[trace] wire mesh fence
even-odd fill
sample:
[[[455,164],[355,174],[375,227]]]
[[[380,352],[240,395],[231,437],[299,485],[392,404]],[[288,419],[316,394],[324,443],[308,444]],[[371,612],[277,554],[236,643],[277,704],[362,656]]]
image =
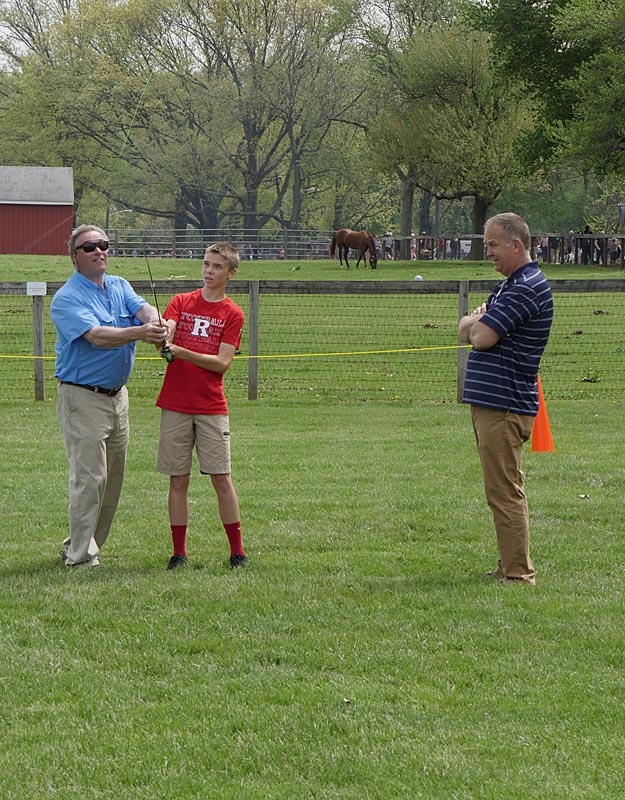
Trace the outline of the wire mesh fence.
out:
[[[232,398],[288,399],[308,398],[324,402],[385,400],[399,402],[453,402],[457,401],[458,363],[462,347],[457,344],[457,323],[462,310],[463,291],[469,310],[482,303],[495,282],[270,282],[232,281],[229,292],[247,315],[241,348],[226,376],[227,395]],[[555,316],[552,334],[540,368],[543,386],[548,396],[566,398],[624,397],[625,391],[625,281],[553,281]],[[47,399],[56,397],[54,349],[55,335],[49,316],[49,302],[59,284],[48,284],[43,302],[41,359],[33,359],[33,297],[26,296],[26,284],[0,284],[0,322],[5,350],[0,356],[0,399],[30,402],[35,398],[35,363],[43,363],[43,393]],[[138,342],[135,368],[129,386],[133,398],[156,399],[167,366],[151,346]],[[174,293],[195,289],[195,281],[156,283],[159,305],[163,310]],[[152,293],[148,283],[132,284],[147,299]],[[258,313],[249,302],[255,290],[258,294]]]
[[[277,260],[288,258],[309,259],[324,259],[328,257],[328,251],[333,232],[320,230],[258,229],[229,227],[217,229],[176,229],[162,230],[115,228],[108,228],[112,254],[119,257],[136,257],[147,255],[153,258],[196,258],[201,255],[207,246],[216,242],[227,241],[236,246],[243,260],[255,261],[264,259]]]

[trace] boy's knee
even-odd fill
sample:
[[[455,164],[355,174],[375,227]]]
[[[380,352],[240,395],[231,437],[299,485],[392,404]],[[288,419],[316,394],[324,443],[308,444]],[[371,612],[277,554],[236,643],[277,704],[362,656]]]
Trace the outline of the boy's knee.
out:
[[[170,484],[171,488],[175,490],[179,490],[186,489],[189,484],[190,477],[189,473],[184,475],[174,476],[170,476]]]

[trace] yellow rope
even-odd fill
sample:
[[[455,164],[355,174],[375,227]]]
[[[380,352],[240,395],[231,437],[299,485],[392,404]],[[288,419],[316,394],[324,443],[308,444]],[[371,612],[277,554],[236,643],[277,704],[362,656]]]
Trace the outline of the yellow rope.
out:
[[[292,359],[349,356],[403,353],[470,348],[470,344],[465,345],[453,345],[426,347],[420,347],[384,350],[353,351],[337,352],[311,353],[289,354],[245,355],[235,355],[233,359]],[[0,354],[0,359],[33,360],[33,359],[44,360],[54,360],[56,356],[14,355]],[[137,356],[136,361],[160,361],[164,360],[159,356],[147,357]]]

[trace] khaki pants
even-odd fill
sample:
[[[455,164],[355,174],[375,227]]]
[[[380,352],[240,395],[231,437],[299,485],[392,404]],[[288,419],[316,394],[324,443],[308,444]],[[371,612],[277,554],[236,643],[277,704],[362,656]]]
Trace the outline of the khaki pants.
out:
[[[128,415],[128,395],[125,387],[113,397],[62,383],[58,388],[57,414],[69,463],[69,537],[63,542],[66,566],[92,561],[107,538],[119,500],[123,482],[129,434]]]
[[[529,579],[535,574],[529,551],[530,543],[528,509],[523,483],[523,473],[521,469],[522,447],[531,435],[535,417],[471,405],[473,426],[482,467],[486,497],[493,515],[503,577]]]

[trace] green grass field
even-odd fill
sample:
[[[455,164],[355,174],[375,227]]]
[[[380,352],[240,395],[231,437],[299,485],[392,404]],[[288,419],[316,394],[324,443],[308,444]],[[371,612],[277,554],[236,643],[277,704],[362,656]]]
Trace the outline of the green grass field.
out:
[[[622,797],[625,689],[623,486],[623,400],[547,400],[556,452],[524,454],[537,587],[503,586],[483,574],[496,563],[495,535],[483,491],[468,407],[438,402],[323,402],[305,395],[250,403],[231,388],[233,472],[241,503],[244,542],[252,565],[233,573],[210,482],[194,470],[190,496],[189,564],[186,570],[165,571],[171,548],[167,517],[167,479],[155,472],[159,410],[131,384],[131,441],[124,493],[99,570],[65,570],[59,546],[67,531],[67,467],[52,399],[43,403],[0,401],[0,491],[5,524],[0,543],[0,797],[9,800],[272,800],[414,800],[497,800],[502,797],[596,800]],[[338,270],[338,262],[256,262],[243,264],[238,278],[280,279],[406,279],[418,274],[435,279],[495,278],[491,264],[392,262],[372,272]],[[2,256],[1,280],[64,280],[69,260]],[[199,262],[153,260],[155,279],[199,275]],[[549,278],[620,277],[619,271],[547,266]],[[142,259],[111,260],[111,267],[132,280],[145,280]],[[563,336],[554,357],[569,363],[581,346]],[[579,325],[565,295],[558,325]],[[591,320],[619,319],[616,308]]]
[[[428,404],[411,408],[379,403],[336,406],[234,402],[231,406],[234,472],[243,511],[244,540],[253,564],[234,573],[227,566],[227,546],[207,480],[194,473],[191,486],[190,563],[186,571],[166,572],[170,549],[166,505],[166,479],[154,472],[159,412],[150,403],[131,404],[132,437],[124,496],[99,570],[64,570],[58,548],[66,530],[66,467],[52,403],[0,406],[4,434],[0,481],[5,523],[0,546],[1,684],[0,797],[23,800],[43,798],[360,798],[622,798],[625,696],[622,598],[625,557],[622,529],[622,402],[553,402],[549,408],[556,453],[525,453],[537,587],[503,586],[483,575],[496,561],[494,537],[465,406]]]
[[[235,280],[411,280],[419,273],[425,280],[475,280],[498,279],[490,261],[379,261],[377,270],[340,267],[338,259],[330,260],[256,261],[242,261]],[[71,272],[71,263],[66,256],[22,256],[0,255],[0,281],[63,281]],[[201,259],[150,258],[149,262],[154,279],[158,281],[176,278],[191,280],[201,278]],[[623,278],[623,270],[596,266],[545,264],[544,271],[549,279],[586,279]],[[131,281],[148,281],[145,258],[120,258],[110,257],[108,270],[113,274],[119,274]]]

